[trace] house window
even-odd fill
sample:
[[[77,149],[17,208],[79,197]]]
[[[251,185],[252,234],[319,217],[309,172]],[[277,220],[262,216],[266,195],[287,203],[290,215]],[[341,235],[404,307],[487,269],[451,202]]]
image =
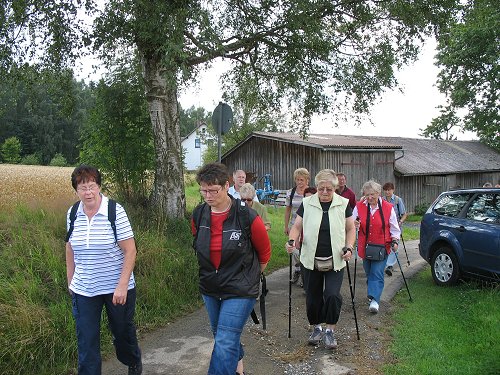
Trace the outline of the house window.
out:
[[[200,138],[195,138],[195,148],[200,148],[201,146]]]

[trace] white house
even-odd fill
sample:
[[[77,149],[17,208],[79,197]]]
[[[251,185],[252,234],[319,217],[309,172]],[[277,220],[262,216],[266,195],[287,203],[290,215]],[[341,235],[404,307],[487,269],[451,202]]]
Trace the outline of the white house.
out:
[[[207,131],[207,125],[204,123],[202,123],[190,133],[182,140],[181,144],[184,151],[184,163],[187,170],[192,171],[198,169],[202,165],[203,161],[203,155],[207,148],[206,144],[202,140],[201,135],[205,135]]]

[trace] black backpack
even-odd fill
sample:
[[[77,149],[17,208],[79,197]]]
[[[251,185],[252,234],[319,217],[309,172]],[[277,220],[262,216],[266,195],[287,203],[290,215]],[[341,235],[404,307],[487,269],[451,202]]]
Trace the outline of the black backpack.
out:
[[[108,204],[108,219],[111,225],[115,238],[115,242],[117,242],[116,219],[116,201],[109,199]],[[71,235],[74,229],[74,223],[76,219],[77,213],[80,204],[80,200],[72,206],[70,214],[70,226],[68,231],[66,235],[65,242],[68,242]]]

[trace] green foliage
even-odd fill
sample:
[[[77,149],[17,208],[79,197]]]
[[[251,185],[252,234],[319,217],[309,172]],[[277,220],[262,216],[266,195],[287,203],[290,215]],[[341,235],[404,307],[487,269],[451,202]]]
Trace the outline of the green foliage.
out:
[[[90,105],[88,98],[90,94],[89,89],[86,85],[75,81],[71,70],[57,71],[44,70],[37,66],[25,66],[21,67],[13,67],[0,86],[0,139],[0,144],[6,138],[16,135],[21,142],[22,148],[21,157],[35,153],[39,156],[41,164],[48,164],[57,152],[62,153],[71,164],[75,163],[78,153],[77,146],[79,129],[82,122]]]
[[[20,162],[21,158],[21,144],[20,140],[16,137],[11,137],[6,139],[3,143],[1,147],[1,152],[3,160],[7,163],[16,164]]]
[[[56,153],[54,157],[51,160],[49,164],[50,166],[54,166],[63,167],[67,166],[67,162],[64,156],[60,153]]]
[[[422,133],[427,136],[439,137],[441,133],[449,131],[453,127],[463,130],[475,131],[480,139],[495,149],[500,150],[500,114],[498,105],[500,83],[499,79],[500,33],[500,3],[495,0],[478,0],[462,2],[461,9],[449,26],[440,30],[438,34],[438,43],[437,64],[441,69],[438,78],[438,89],[447,96],[447,105],[440,107],[441,113]]]
[[[395,298],[398,307],[391,320],[395,322],[395,327],[391,332],[394,339],[390,347],[395,356],[395,362],[384,366],[384,374],[408,375],[413,374],[445,375],[452,374],[497,374],[500,370],[500,362],[498,361],[500,329],[500,311],[498,307],[500,300],[500,290],[498,286],[482,285],[478,282],[464,283],[454,288],[444,288],[434,285],[429,269],[427,266],[424,271],[409,281],[409,287],[412,292],[413,302],[409,304],[407,295],[404,289]]]
[[[39,153],[34,153],[32,154],[26,155],[22,158],[21,163],[21,164],[28,165],[41,165],[41,158]]]
[[[150,192],[151,182],[150,172],[154,167],[154,151],[150,120],[146,105],[140,72],[136,60],[130,62],[118,61],[114,71],[110,73],[107,80],[102,79],[95,88],[95,104],[90,112],[89,117],[81,133],[82,146],[80,160],[96,166],[105,174],[107,179],[115,182],[114,186],[108,186],[122,199],[131,202],[145,202]]]
[[[422,202],[418,204],[417,204],[414,209],[414,213],[417,215],[424,215],[430,205],[430,203],[426,202]]]

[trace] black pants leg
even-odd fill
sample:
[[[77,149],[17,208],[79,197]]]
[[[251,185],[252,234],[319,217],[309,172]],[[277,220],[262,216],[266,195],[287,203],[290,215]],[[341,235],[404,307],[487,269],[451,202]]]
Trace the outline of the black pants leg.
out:
[[[113,305],[112,300],[113,294],[106,295],[105,304],[107,314],[109,323],[109,327],[112,333],[116,354],[119,361],[128,366],[132,366],[141,362],[141,355],[136,334],[136,328],[133,319],[134,319],[136,299],[136,290],[135,288],[128,291],[126,305]]]
[[[321,272],[317,270],[311,270],[304,268],[304,286],[306,293],[306,309],[308,320],[311,325],[315,325],[323,323],[330,324],[336,324],[339,318],[342,304],[342,298],[340,291],[343,279],[343,269],[339,271],[335,271]]]

